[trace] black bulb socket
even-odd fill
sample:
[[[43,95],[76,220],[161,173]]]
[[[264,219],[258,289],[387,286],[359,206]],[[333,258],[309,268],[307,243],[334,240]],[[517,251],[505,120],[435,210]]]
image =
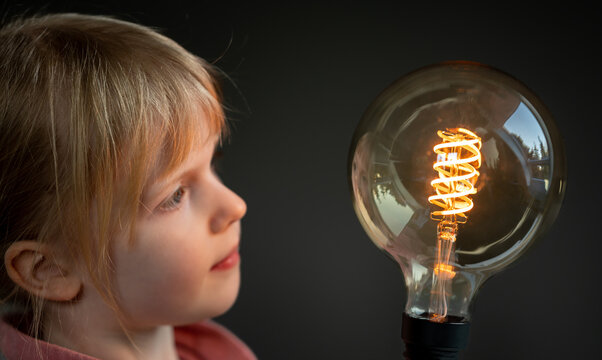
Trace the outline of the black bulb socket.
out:
[[[448,316],[444,322],[436,322],[428,320],[428,316],[424,318],[414,317],[404,313],[402,323],[402,338],[405,344],[405,349],[404,356],[406,360],[458,360],[459,352],[467,346],[468,340],[470,323],[461,317],[452,316]]]

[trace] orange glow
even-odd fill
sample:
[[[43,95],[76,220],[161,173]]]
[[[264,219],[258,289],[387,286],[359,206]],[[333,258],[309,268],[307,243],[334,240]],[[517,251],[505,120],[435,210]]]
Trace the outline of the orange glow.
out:
[[[437,194],[428,197],[428,201],[442,209],[431,212],[431,218],[439,222],[437,229],[437,245],[436,258],[433,269],[433,281],[431,293],[431,302],[429,310],[431,321],[442,322],[446,320],[448,307],[447,302],[448,292],[451,288],[451,280],[456,274],[454,267],[451,263],[455,258],[454,250],[455,246],[458,224],[466,222],[467,217],[466,213],[474,207],[473,200],[468,196],[476,193],[475,184],[479,175],[478,169],[481,164],[481,156],[480,149],[482,144],[479,136],[469,130],[462,128],[457,128],[436,132],[443,141],[434,146],[433,150],[437,155],[437,159],[432,168],[438,172],[439,177],[431,181],[431,185]]]
[[[475,133],[463,128],[459,128],[436,132],[443,142],[433,147],[438,156],[432,168],[439,173],[439,178],[432,180],[431,184],[436,191],[436,195],[429,196],[428,201],[442,208],[442,210],[433,211],[431,215],[434,220],[442,220],[445,215],[454,215],[459,223],[465,222],[466,217],[465,213],[473,208],[473,201],[467,196],[476,193],[474,185],[480,173],[476,170],[481,164],[481,139]]]
[[[447,278],[450,279],[454,277],[456,273],[453,270],[453,266],[448,264],[444,264],[438,263],[440,264],[436,264],[434,270],[435,274],[441,277]]]

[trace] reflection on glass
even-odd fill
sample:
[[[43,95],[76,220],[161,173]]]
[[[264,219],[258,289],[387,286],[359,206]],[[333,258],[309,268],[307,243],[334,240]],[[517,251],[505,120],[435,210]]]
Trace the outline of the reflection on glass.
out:
[[[515,112],[504,124],[504,128],[514,139],[517,151],[521,152],[522,157],[526,158],[525,163],[521,165],[526,173],[526,178],[530,180],[529,186],[534,195],[540,197],[544,196],[549,187],[550,165],[550,159],[546,137],[538,123],[536,118],[523,102],[521,103]]]
[[[401,204],[396,199],[391,193],[391,188],[383,184],[376,184],[375,191],[376,202],[380,215],[392,234],[398,235],[406,225],[410,218],[413,212],[409,207]]]

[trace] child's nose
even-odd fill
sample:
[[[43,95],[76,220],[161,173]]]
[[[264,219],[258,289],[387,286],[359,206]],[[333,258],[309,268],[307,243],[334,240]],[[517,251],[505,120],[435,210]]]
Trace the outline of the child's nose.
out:
[[[218,199],[219,203],[216,211],[211,221],[211,231],[214,233],[219,233],[228,229],[230,225],[239,221],[245,214],[247,210],[246,202],[239,196],[231,190],[224,186],[223,189],[223,195]]]

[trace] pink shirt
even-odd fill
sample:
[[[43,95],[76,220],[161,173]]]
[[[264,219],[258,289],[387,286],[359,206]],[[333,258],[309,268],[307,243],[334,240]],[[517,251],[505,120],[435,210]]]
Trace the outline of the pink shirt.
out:
[[[178,354],[181,360],[257,360],[256,356],[241,340],[223,326],[211,321],[206,321],[201,323],[178,327],[175,327],[175,341]],[[8,360],[97,360],[99,359],[78,352],[43,341],[35,339],[19,331],[4,321],[0,321],[0,353]]]

